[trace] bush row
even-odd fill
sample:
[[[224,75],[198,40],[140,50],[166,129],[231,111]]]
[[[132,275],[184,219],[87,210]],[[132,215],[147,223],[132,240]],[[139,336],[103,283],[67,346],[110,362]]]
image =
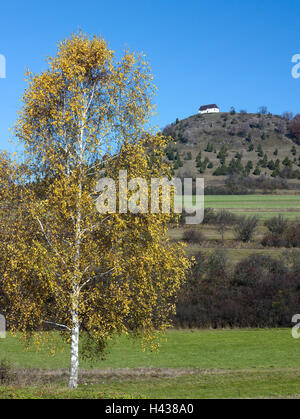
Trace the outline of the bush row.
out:
[[[230,265],[226,250],[217,250],[209,256],[200,253],[197,257],[188,281],[181,291],[177,306],[177,312],[174,322],[177,327],[201,328],[214,327],[290,327],[292,316],[300,311],[300,252],[295,250],[286,253],[282,260],[278,260],[262,255],[253,255],[241,261],[233,268]]]

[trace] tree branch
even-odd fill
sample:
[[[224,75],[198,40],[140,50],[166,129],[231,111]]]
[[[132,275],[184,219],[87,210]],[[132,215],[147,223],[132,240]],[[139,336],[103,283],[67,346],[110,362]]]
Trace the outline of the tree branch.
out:
[[[49,245],[58,257],[60,258],[64,265],[66,265],[66,263],[62,256],[59,253],[50,240],[47,234],[41,221],[37,216],[36,219],[37,220],[44,235],[46,240],[47,241]]]
[[[70,329],[68,326],[61,324],[49,321],[42,320],[42,322],[47,324],[52,325],[63,328],[67,329],[67,330],[71,331],[71,327]]]
[[[80,287],[79,290],[81,291],[84,286],[85,286],[95,278],[96,277],[91,277],[83,283]],[[114,268],[112,268],[107,271],[103,273],[97,274],[97,277],[102,277],[108,274],[114,270]]]

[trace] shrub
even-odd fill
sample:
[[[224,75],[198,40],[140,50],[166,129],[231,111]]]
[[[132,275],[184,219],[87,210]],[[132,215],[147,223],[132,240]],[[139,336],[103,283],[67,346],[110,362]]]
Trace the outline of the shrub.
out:
[[[213,251],[209,257],[207,261],[206,268],[207,266],[207,279],[208,281],[212,281],[216,283],[218,281],[224,281],[227,275],[227,273],[229,269],[229,262],[228,251],[225,249],[218,249],[214,251]]]
[[[217,168],[213,173],[213,176],[226,176],[228,173],[228,169],[226,165],[224,164],[223,164]]]
[[[244,242],[250,242],[253,237],[254,234],[258,223],[258,219],[255,215],[251,217],[240,217],[238,220],[234,230],[236,235],[237,239]]]
[[[261,174],[261,171],[259,167],[257,166],[254,171],[253,174],[253,175],[258,176],[262,175]]]
[[[268,276],[271,272],[275,276],[281,273],[285,272],[282,262],[265,255],[256,255],[254,254],[238,263],[235,268],[235,269],[231,284],[241,286],[256,286],[258,282],[263,281],[264,277]]]
[[[265,246],[280,247],[295,248],[300,247],[300,223],[292,223],[289,227],[287,223],[284,229],[282,225],[275,224],[271,226],[273,231],[265,236],[262,240],[262,245]]]
[[[270,233],[266,235],[265,235],[262,240],[261,243],[263,246],[268,247],[284,247],[285,245],[285,241],[284,237],[274,234]]]
[[[293,224],[289,226],[284,235],[285,242],[285,246],[290,248],[292,247],[296,248],[297,246],[299,249],[300,245],[300,223],[293,223]]]
[[[201,231],[195,229],[189,228],[190,229],[186,229],[183,234],[183,240],[189,243],[198,244],[203,243],[201,242],[205,241],[205,237]]]
[[[3,358],[0,362],[0,384],[2,385],[6,385],[10,384],[13,378],[13,372],[12,367],[10,363],[4,359]]]
[[[234,225],[237,221],[237,219],[238,219],[236,215],[228,211],[223,209],[216,214],[215,222],[218,228],[218,230],[222,237],[222,242],[224,245],[224,236],[228,226]]]
[[[288,179],[300,179],[300,170],[296,169],[297,170],[294,170],[290,167],[286,166],[285,168],[281,170],[279,174],[280,176],[280,177]]]
[[[203,224],[211,224],[215,223],[216,218],[216,214],[214,209],[212,208],[205,208],[204,211],[204,215]]]
[[[208,143],[205,149],[206,152],[211,152],[209,153],[213,152],[213,145],[210,143]]]
[[[284,219],[282,215],[281,214],[276,217],[266,220],[264,224],[272,234],[281,235],[286,231],[288,224],[288,222]]]
[[[283,255],[283,259],[287,264],[292,272],[298,275],[300,275],[300,250],[292,249],[294,250],[289,250],[284,252]]]

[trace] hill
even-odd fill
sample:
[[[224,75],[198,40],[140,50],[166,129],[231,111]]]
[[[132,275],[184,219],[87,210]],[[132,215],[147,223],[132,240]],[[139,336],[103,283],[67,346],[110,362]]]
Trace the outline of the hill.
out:
[[[273,115],[239,113],[232,113],[200,114],[194,115],[181,121],[177,120],[164,128],[163,133],[171,138],[166,154],[174,166],[174,172],[177,176],[188,177],[204,177],[206,186],[215,187],[224,186],[229,176],[238,176],[249,184],[253,183],[256,189],[266,189],[264,185],[260,185],[261,181],[267,182],[271,189],[300,189],[300,145],[296,144],[290,131],[290,120],[285,117]]]

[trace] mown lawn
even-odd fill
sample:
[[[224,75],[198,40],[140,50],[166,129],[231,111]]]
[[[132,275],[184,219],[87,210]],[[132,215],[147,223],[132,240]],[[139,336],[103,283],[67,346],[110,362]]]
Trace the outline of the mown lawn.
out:
[[[159,372],[153,376],[104,375],[99,377],[97,382],[87,383],[82,382],[77,391],[69,392],[64,383],[52,384],[28,388],[4,386],[0,387],[0,398],[132,398],[193,398],[300,397],[300,341],[292,338],[290,329],[250,329],[248,330],[174,330],[166,332],[167,341],[162,342],[160,353],[142,352],[140,343],[134,343],[125,337],[119,339],[110,347],[107,359],[93,362],[81,361],[81,368],[88,370],[118,368],[130,369],[139,368],[168,369],[172,376],[161,376]],[[59,351],[53,356],[49,356],[47,351],[43,349],[36,353],[32,347],[27,352],[17,339],[9,336],[4,340],[0,340],[0,359],[5,358],[18,367],[49,369],[67,368],[69,360],[67,347],[64,352]],[[175,373],[180,369],[181,375]]]

